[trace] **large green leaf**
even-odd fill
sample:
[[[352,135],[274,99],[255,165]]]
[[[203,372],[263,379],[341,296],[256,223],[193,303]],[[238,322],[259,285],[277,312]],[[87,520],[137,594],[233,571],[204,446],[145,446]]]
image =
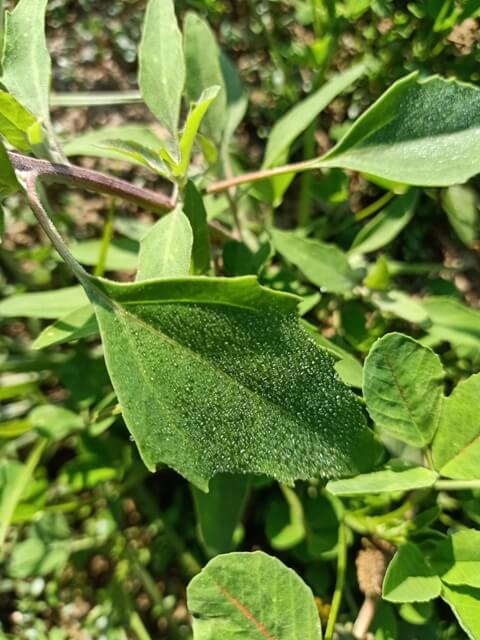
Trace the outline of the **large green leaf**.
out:
[[[443,585],[441,596],[444,601],[448,603],[462,628],[471,640],[478,640],[480,637],[480,589],[466,586],[449,586]]]
[[[141,242],[138,265],[137,280],[143,280],[164,277],[168,278],[188,275],[189,271],[192,250],[193,238],[192,230],[188,219],[179,206],[161,218],[148,232]]]
[[[419,193],[415,190],[410,190],[405,194],[393,200],[379,213],[362,228],[353,241],[350,253],[366,253],[374,251],[386,245],[394,239],[410,221],[413,216]]]
[[[78,307],[88,304],[88,300],[81,286],[73,286],[52,291],[42,292],[36,292],[14,295],[0,302],[0,317],[25,317],[55,319],[77,309]]]
[[[434,465],[442,475],[456,479],[480,479],[480,424],[479,420],[480,410],[480,373],[471,376],[466,380],[459,383],[450,396],[444,400],[443,407],[437,432],[434,439],[432,451]]]
[[[477,143],[477,137],[480,126],[480,91],[474,86],[434,76],[426,79],[419,79],[416,72],[398,81],[361,116],[338,144],[329,152],[317,161],[317,166],[346,168],[369,173],[395,182],[423,186],[447,186],[464,182],[480,171],[480,150]]]
[[[399,491],[408,491],[432,486],[438,477],[436,473],[424,467],[416,467],[402,461],[391,461],[384,469],[366,474],[359,474],[353,478],[347,479],[330,481],[327,485],[328,491],[340,496],[346,496],[360,494],[379,493]]]
[[[210,278],[167,279],[130,284],[120,284],[93,278],[85,282],[95,307],[104,344],[106,363],[126,421],[146,465],[153,470],[159,462],[171,466],[202,489],[206,489],[210,478],[218,473],[264,473],[286,483],[318,475],[336,477],[369,469],[374,455],[372,433],[367,428],[356,398],[335,376],[330,357],[313,343],[300,327],[296,313],[297,297],[266,290],[252,276],[232,279]]]
[[[451,585],[462,585],[480,589],[480,531],[472,529],[467,529],[456,532],[438,545],[432,557],[432,564],[444,583]]]
[[[439,357],[429,349],[408,336],[397,333],[391,333],[378,340],[371,349],[365,362],[363,388],[369,414],[380,429],[400,440],[417,447],[423,447],[431,441],[438,424],[442,405],[444,372]]]
[[[8,91],[26,108],[39,119],[49,122],[49,98],[51,74],[51,62],[46,43],[45,30],[45,14],[47,6],[47,0],[20,0],[13,11],[6,13],[4,44],[2,60],[3,75],[1,81]]]
[[[258,551],[253,553],[236,553],[220,556],[210,561],[200,574],[191,581],[187,591],[188,606],[193,618],[194,640],[233,640],[241,637],[250,640],[321,640],[322,636],[319,617],[312,592],[296,573],[277,559]]]
[[[479,202],[477,194],[471,187],[462,185],[455,185],[446,189],[442,192],[441,199],[442,206],[447,214],[450,223],[457,234],[464,244],[471,247],[478,236],[478,212]]]
[[[346,89],[365,73],[365,65],[359,64],[341,73],[336,74],[318,90],[296,105],[276,122],[271,131],[268,139],[263,166],[268,167],[274,166],[280,158],[283,162],[283,156],[293,142],[311,123],[322,110],[340,93]]]
[[[210,481],[209,492],[205,493],[192,485],[192,490],[194,499],[200,536],[208,554],[212,556],[231,551],[234,547],[233,536],[242,514],[249,491],[250,483],[250,478],[246,475],[219,474]]]
[[[224,128],[227,114],[226,107],[226,93],[223,74],[220,63],[220,52],[214,35],[207,22],[192,12],[188,12],[184,21],[184,45],[187,75],[186,80],[187,93],[190,101],[195,102],[199,99],[204,90],[214,86],[220,87],[219,93],[205,115],[201,128],[209,138],[218,142],[221,138]]]
[[[426,562],[423,554],[419,547],[412,543],[406,543],[400,547],[388,567],[385,576],[383,586],[383,598],[392,602],[422,602],[430,600],[440,595],[441,587],[441,581],[432,568]]]
[[[181,101],[185,80],[185,66],[182,43],[182,37],[177,22],[173,0],[149,0],[146,11],[141,43],[139,50],[139,84],[142,95],[150,110],[166,128],[172,137],[176,139],[180,111]]]
[[[272,229],[272,239],[276,248],[281,255],[300,269],[309,281],[326,291],[340,294],[350,292],[358,282],[356,275],[350,266],[346,256],[339,248],[332,244],[328,244],[315,239],[301,237],[292,232]]]

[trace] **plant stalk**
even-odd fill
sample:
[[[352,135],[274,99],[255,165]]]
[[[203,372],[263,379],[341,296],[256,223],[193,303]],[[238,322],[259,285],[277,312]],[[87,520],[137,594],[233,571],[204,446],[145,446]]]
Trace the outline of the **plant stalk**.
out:
[[[345,582],[346,574],[347,551],[346,536],[346,529],[344,523],[340,521],[338,533],[337,575],[335,589],[332,600],[331,608],[326,628],[324,640],[332,640],[334,634],[335,626],[340,609]]]

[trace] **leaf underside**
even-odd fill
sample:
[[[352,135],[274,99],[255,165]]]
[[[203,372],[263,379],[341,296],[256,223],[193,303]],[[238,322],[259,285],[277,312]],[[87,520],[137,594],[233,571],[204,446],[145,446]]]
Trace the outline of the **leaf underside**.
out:
[[[340,477],[370,468],[374,449],[372,437],[355,397],[336,376],[330,356],[316,345],[299,326],[296,311],[297,298],[265,289],[252,277],[230,279],[214,278],[167,279],[129,284],[119,284],[92,278],[88,284],[89,295],[95,307],[104,344],[107,366],[127,424],[137,444],[145,464],[152,470],[160,463],[168,464],[203,490],[207,489],[209,479],[217,473],[263,473],[287,483],[316,476]]]

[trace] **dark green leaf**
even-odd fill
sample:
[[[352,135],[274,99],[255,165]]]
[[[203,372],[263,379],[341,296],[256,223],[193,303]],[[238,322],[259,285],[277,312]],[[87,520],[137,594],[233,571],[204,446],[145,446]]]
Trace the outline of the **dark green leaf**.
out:
[[[192,181],[188,181],[185,189],[183,210],[189,221],[193,232],[192,261],[193,274],[203,274],[209,271],[210,267],[210,245],[209,232],[207,220],[207,214],[202,197]]]

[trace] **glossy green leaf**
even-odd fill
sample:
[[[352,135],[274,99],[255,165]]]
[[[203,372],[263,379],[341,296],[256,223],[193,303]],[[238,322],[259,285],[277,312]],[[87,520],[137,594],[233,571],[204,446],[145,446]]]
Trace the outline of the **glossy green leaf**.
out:
[[[138,263],[137,280],[180,277],[188,275],[190,266],[193,240],[192,229],[188,219],[179,206],[161,218],[149,231],[141,241]]]
[[[321,640],[322,636],[319,617],[312,592],[296,573],[277,559],[258,551],[251,553],[233,553],[217,557],[209,562],[199,575],[190,582],[187,592],[188,607],[193,618],[194,640],[232,640],[239,638],[265,640]]]
[[[203,274],[209,271],[210,267],[210,242],[207,218],[207,214],[202,197],[194,183],[189,180],[185,188],[183,210],[189,221],[193,233],[192,260],[192,269],[194,274]]]
[[[67,314],[81,306],[88,304],[88,299],[81,286],[74,286],[52,291],[40,292],[36,292],[14,295],[1,301],[0,304],[0,317],[26,317],[37,318],[56,319]]]
[[[43,349],[53,345],[60,344],[98,335],[99,331],[95,315],[92,306],[89,304],[73,310],[59,318],[40,333],[31,345],[31,349]]]
[[[415,190],[411,190],[406,193],[393,200],[379,213],[362,228],[353,241],[350,253],[367,253],[378,250],[392,241],[412,219],[418,198],[418,192]]]
[[[218,473],[263,473],[286,483],[318,475],[338,477],[370,468],[374,443],[355,397],[335,376],[329,356],[315,345],[300,328],[296,314],[297,298],[260,287],[252,276],[234,279],[211,278],[169,279],[129,284],[120,284],[98,279],[89,279],[86,284],[99,321],[107,366],[127,424],[149,470],[161,463],[171,466],[200,488],[206,489],[210,478]]]
[[[168,168],[161,158],[159,152],[136,141],[132,140],[113,139],[109,139],[100,143],[100,146],[112,151],[123,158],[141,165],[162,176],[167,176],[169,172]]]
[[[336,74],[318,90],[296,105],[276,122],[271,131],[268,139],[263,164],[264,168],[275,166],[289,148],[294,141],[311,123],[318,115],[336,96],[344,91],[364,74],[367,69],[364,65],[360,64],[352,67],[346,71]]]
[[[324,291],[343,294],[351,291],[358,282],[355,274],[349,264],[346,256],[339,248],[332,244],[328,244],[315,239],[300,237],[293,232],[271,229],[273,244],[281,255],[300,269],[307,279]]]
[[[196,102],[204,91],[210,87],[219,86],[220,90],[204,117],[201,129],[208,137],[217,142],[221,140],[226,120],[226,93],[223,75],[220,63],[220,52],[214,35],[207,22],[192,12],[188,12],[184,20],[184,45],[187,75],[186,76],[186,87],[188,96],[191,102]]]
[[[45,31],[45,14],[47,6],[47,0],[21,0],[16,5],[14,10],[6,13],[4,44],[2,63],[3,74],[1,80],[7,91],[11,94],[27,109],[35,116],[49,123],[49,98],[51,75],[51,62],[46,42]]]
[[[431,324],[427,329],[428,333],[439,340],[446,341],[454,345],[468,345],[480,347],[480,311],[467,306],[456,300],[445,296],[434,296],[422,299],[422,304],[428,314]]]
[[[457,234],[464,244],[470,247],[474,243],[478,236],[478,223],[479,219],[478,214],[479,201],[476,193],[471,187],[462,185],[456,185],[446,189],[442,192],[441,199],[442,206],[447,214],[450,223]]]
[[[478,640],[480,637],[480,589],[466,586],[449,586],[443,585],[441,596],[444,601],[447,602],[455,615],[460,625],[470,639],[471,640]]]
[[[480,407],[480,374],[475,374],[458,384],[449,397],[445,398],[437,432],[434,439],[432,451],[435,468],[444,476],[456,479],[480,479],[480,425],[479,421]]]
[[[472,529],[465,529],[456,532],[440,543],[437,547],[432,557],[432,564],[444,583],[451,585],[462,585],[480,589],[480,531]]]
[[[437,427],[442,407],[444,371],[439,358],[429,349],[408,336],[397,333],[390,333],[377,341],[370,351],[364,366],[363,391],[369,414],[381,430],[408,444],[418,447],[423,447],[431,441]]]
[[[406,543],[399,548],[389,565],[386,572],[383,584],[383,598],[391,602],[422,602],[430,600],[439,596],[441,591],[441,581],[432,568],[426,563],[424,555],[419,547],[412,543]]]
[[[63,148],[64,153],[68,156],[85,156],[104,157],[111,158],[115,160],[125,160],[125,156],[123,152],[104,146],[108,140],[113,140],[125,142],[132,142],[154,150],[159,150],[162,144],[159,138],[145,125],[126,125],[124,126],[103,128],[80,135],[71,140],[64,143]],[[129,161],[142,164],[144,163],[134,156],[130,156]]]
[[[4,137],[13,147],[21,151],[30,151],[31,145],[28,139],[28,133],[31,128],[38,120],[18,102],[14,96],[0,90],[0,135]]]
[[[349,479],[330,481],[327,485],[327,490],[336,495],[343,496],[347,496],[360,494],[379,493],[399,491],[408,491],[432,486],[438,477],[438,474],[424,467],[413,466],[403,461],[396,460],[388,463],[384,469],[366,474],[361,474]]]
[[[172,137],[176,139],[183,90],[185,81],[185,66],[181,33],[178,27],[173,0],[149,0],[146,11],[141,43],[139,49],[139,85],[142,96],[150,110],[166,128]]]
[[[480,171],[480,151],[477,144],[477,133],[480,127],[480,90],[474,86],[434,76],[426,79],[419,79],[418,74],[413,73],[395,83],[361,116],[338,144],[329,152],[317,161],[317,166],[328,167],[339,167],[368,173],[400,183],[422,186],[448,186],[464,182]]]
[[[240,521],[250,488],[250,479],[244,475],[220,474],[210,480],[209,492],[205,493],[192,485],[192,490],[194,499],[198,526],[201,539],[209,556],[231,551],[234,547],[234,532]]]
[[[198,100],[192,102],[189,113],[187,117],[180,141],[180,150],[181,158],[178,170],[179,175],[185,175],[188,170],[192,149],[199,129],[202,122],[207,115],[209,108],[217,97],[221,88],[218,86],[212,86],[203,90]]]

